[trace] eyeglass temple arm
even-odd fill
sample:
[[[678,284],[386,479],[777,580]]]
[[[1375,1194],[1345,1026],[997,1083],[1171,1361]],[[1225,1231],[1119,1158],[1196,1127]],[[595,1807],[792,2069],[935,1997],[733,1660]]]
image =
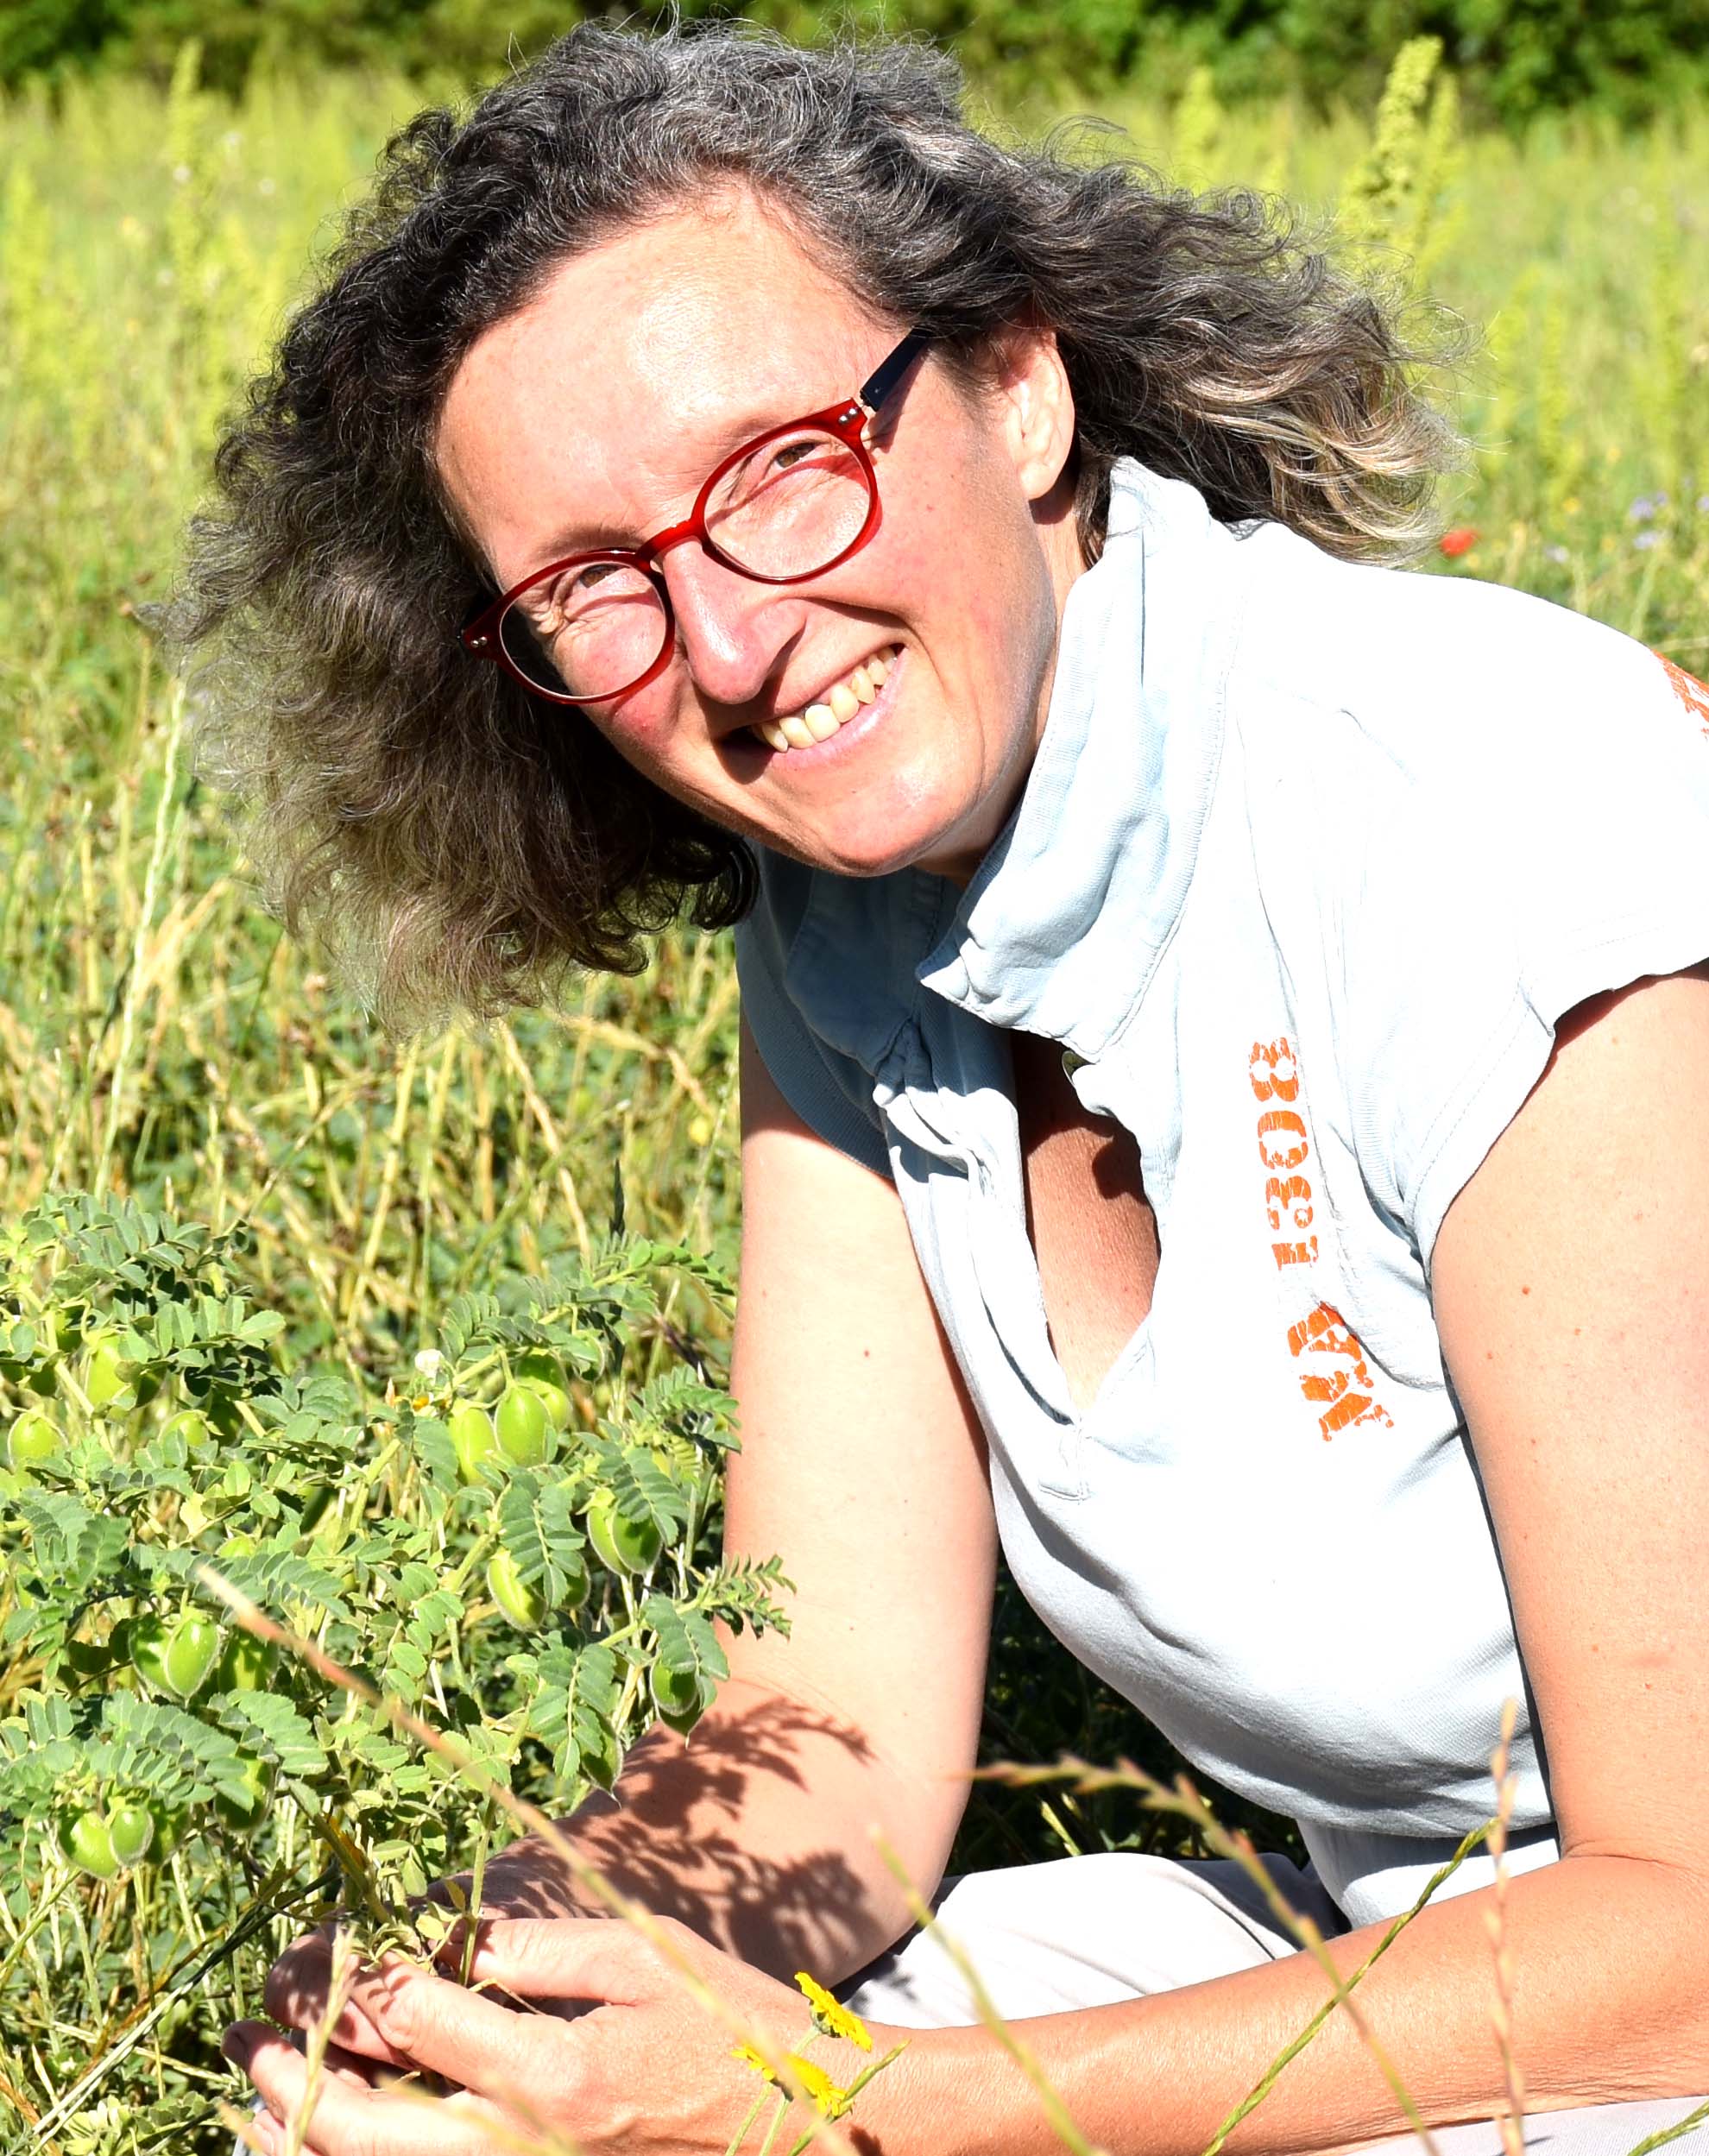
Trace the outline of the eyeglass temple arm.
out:
[[[911,331],[866,381],[858,393],[859,402],[876,419],[917,359],[934,340],[931,332],[918,326]]]

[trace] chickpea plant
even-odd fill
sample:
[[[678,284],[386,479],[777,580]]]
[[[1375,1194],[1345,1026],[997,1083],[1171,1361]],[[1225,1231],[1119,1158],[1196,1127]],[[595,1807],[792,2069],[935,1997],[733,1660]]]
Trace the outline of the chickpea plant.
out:
[[[434,1876],[483,1862],[500,1820],[490,1800],[306,1666],[236,1627],[200,1574],[209,1565],[279,1623],[446,1730],[497,1783],[557,1811],[615,1781],[627,1747],[656,1720],[688,1737],[728,1670],[712,1623],[787,1630],[779,1560],[724,1565],[718,1539],[723,1455],[736,1446],[728,1396],[659,1312],[662,1283],[687,1274],[716,1295],[727,1283],[687,1250],[617,1239],[553,1272],[461,1298],[442,1312],[436,1340],[381,1385],[351,1366],[286,1367],[282,1319],[243,1293],[242,1230],[217,1232],[123,1202],[73,1195],[45,1199],[0,1239],[0,1985],[32,1984],[55,2000],[60,2051],[21,2060],[0,2034],[0,2083],[41,2138],[62,2127],[73,2148],[103,2115],[99,2147],[200,2147],[219,2087],[218,2027],[255,2004],[259,1973],[286,1936],[336,1905],[367,1943],[424,1946],[409,1909]],[[142,2039],[173,2031],[172,2058]]]

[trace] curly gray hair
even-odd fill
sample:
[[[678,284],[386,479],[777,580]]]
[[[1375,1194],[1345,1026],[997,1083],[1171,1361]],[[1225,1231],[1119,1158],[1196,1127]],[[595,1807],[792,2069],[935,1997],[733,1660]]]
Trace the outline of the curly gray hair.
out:
[[[754,886],[747,848],[643,781],[596,733],[461,652],[454,632],[486,592],[482,571],[448,512],[432,447],[450,380],[475,340],[528,299],[556,265],[639,218],[734,182],[763,195],[882,313],[927,328],[952,364],[973,379],[995,332],[1020,321],[1055,331],[1075,397],[1077,513],[1084,554],[1097,556],[1113,461],[1126,455],[1198,488],[1219,520],[1278,519],[1338,555],[1391,556],[1416,545],[1452,435],[1414,387],[1415,360],[1383,307],[1252,194],[1201,199],[1162,188],[1121,155],[1093,163],[1000,145],[967,124],[955,63],[927,46],[891,41],[807,50],[747,29],[708,26],[651,34],[579,28],[460,114],[425,110],[387,147],[376,183],[217,451],[215,500],[196,521],[167,628],[201,690],[203,766],[251,797],[259,812],[251,847],[288,924],[322,924],[394,1020],[463,1007],[487,1012],[553,993],[573,966],[634,971],[645,936],[684,914],[705,926],[739,918]]]

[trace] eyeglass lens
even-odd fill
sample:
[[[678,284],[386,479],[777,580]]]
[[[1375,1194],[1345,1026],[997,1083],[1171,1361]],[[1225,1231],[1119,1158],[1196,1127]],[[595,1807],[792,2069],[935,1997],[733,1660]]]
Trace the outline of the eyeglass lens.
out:
[[[710,546],[728,565],[767,578],[807,577],[833,563],[860,537],[871,509],[871,484],[865,463],[848,444],[828,430],[793,428],[754,444],[720,476],[705,505],[704,523]],[[499,632],[510,662],[545,692],[587,701],[617,693],[646,673],[662,652],[671,628],[659,587],[639,564],[618,560],[597,560],[573,565],[520,593],[502,616]]]

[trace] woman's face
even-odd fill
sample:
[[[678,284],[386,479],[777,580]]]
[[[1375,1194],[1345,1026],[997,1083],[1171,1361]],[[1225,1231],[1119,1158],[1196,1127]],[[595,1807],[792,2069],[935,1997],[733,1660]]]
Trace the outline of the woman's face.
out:
[[[993,362],[989,387],[970,394],[930,352],[885,412],[873,453],[883,520],[867,543],[841,565],[801,585],[769,587],[741,576],[689,542],[663,556],[678,646],[661,676],[623,697],[561,713],[564,726],[595,724],[637,770],[715,822],[808,864],[863,876],[915,865],[965,882],[1013,806],[1044,725],[1062,602],[1082,567],[1067,479],[1073,419],[1068,384],[1051,339],[1016,332]],[[662,217],[566,262],[526,307],[482,336],[459,365],[445,404],[436,448],[444,482],[501,589],[565,554],[602,545],[628,545],[689,515],[706,474],[752,435],[849,398],[910,325],[879,320],[811,259],[785,219],[736,191],[709,208]],[[874,658],[886,678],[828,739],[779,749],[760,734],[819,704]]]

